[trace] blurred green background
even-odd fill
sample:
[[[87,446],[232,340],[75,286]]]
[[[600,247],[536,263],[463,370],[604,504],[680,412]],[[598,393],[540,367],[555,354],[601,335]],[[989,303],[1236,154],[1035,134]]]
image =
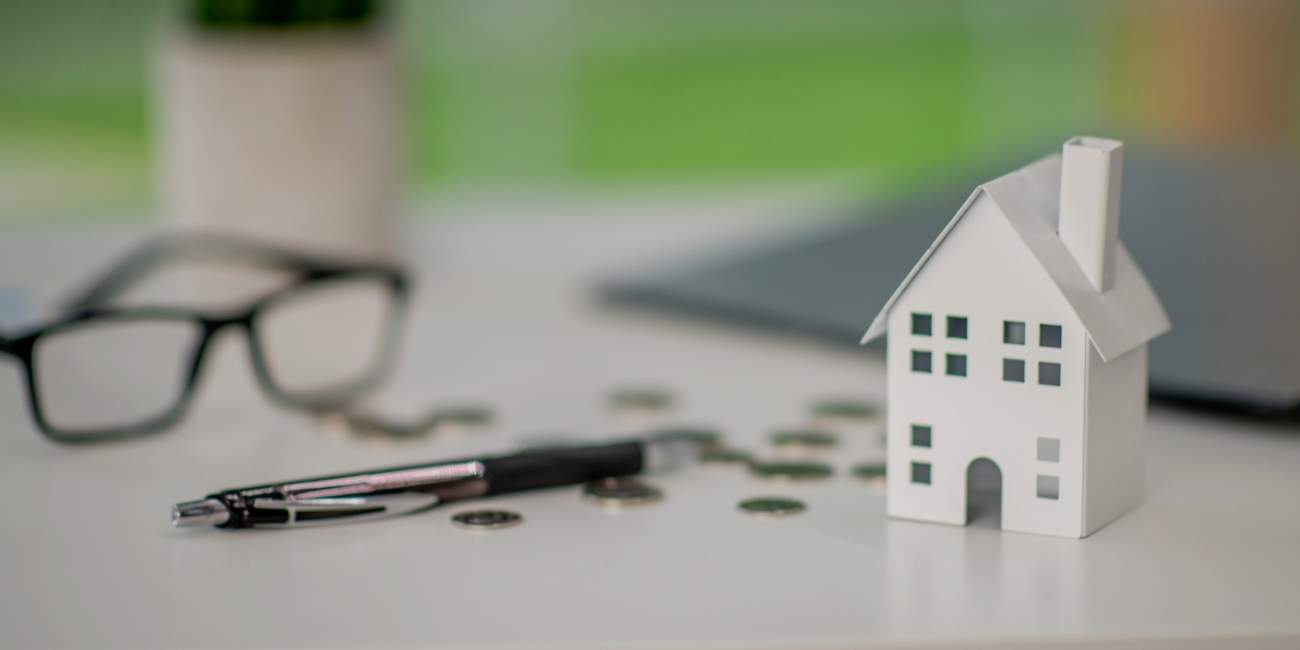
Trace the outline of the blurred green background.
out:
[[[462,186],[641,186],[791,183],[822,179],[896,189],[913,187],[937,168],[960,164],[998,149],[1064,137],[1113,114],[1124,85],[1109,63],[1118,47],[1106,4],[1014,1],[897,2],[718,0],[540,0],[408,3],[391,6],[403,53],[404,134],[411,194]],[[6,0],[0,8],[0,220],[8,223],[143,218],[151,211],[151,112],[155,46],[160,32],[175,25],[167,3],[149,0],[73,1]]]

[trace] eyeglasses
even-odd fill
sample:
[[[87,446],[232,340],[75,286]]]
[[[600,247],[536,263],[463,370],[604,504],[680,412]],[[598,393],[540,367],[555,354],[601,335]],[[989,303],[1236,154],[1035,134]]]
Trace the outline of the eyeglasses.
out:
[[[328,261],[241,240],[210,236],[180,236],[151,241],[118,263],[74,301],[65,316],[10,337],[0,333],[0,352],[16,358],[24,367],[33,417],[42,432],[60,442],[76,443],[128,437],[159,431],[178,423],[190,405],[210,342],[228,327],[246,332],[254,370],[262,390],[281,405],[307,408],[346,401],[375,386],[390,367],[408,300],[408,281],[402,269],[385,265]],[[287,284],[235,309],[217,311],[166,306],[113,307],[107,304],[165,264],[186,259],[240,263],[289,274]]]

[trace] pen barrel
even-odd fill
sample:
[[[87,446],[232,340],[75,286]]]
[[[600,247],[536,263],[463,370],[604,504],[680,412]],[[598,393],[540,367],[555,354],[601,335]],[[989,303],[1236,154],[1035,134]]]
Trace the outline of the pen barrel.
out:
[[[485,459],[483,463],[488,486],[487,494],[501,494],[548,487],[578,484],[597,479],[637,474],[642,471],[644,464],[643,446],[636,442],[621,442],[587,447],[561,447],[531,451],[509,456]]]

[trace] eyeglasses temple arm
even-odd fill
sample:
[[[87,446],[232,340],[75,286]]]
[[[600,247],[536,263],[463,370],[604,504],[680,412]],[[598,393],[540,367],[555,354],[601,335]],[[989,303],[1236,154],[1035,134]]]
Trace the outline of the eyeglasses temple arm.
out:
[[[159,265],[167,253],[168,244],[163,240],[151,240],[133,249],[125,256],[119,259],[93,282],[79,290],[63,301],[63,306],[70,309],[79,309],[106,302],[124,291],[133,283]]]
[[[148,241],[136,247],[106,270],[99,279],[81,290],[63,303],[66,308],[77,309],[103,304],[122,294],[141,279],[160,267],[177,260],[200,259],[237,260],[307,271],[322,266],[311,259],[259,243],[233,237],[206,234],[202,235],[168,235]]]

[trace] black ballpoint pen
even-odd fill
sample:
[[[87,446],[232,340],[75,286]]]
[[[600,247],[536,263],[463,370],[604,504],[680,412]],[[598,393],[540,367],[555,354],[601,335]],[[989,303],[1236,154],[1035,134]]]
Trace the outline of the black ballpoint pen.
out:
[[[683,455],[680,440],[634,440],[582,446],[562,446],[526,451],[513,454],[394,467],[223,490],[196,501],[180,503],[172,508],[172,524],[178,527],[208,525],[224,528],[291,527],[357,521],[399,515],[429,508],[446,502],[563,485],[577,484],[596,479],[630,475],[678,461]]]

